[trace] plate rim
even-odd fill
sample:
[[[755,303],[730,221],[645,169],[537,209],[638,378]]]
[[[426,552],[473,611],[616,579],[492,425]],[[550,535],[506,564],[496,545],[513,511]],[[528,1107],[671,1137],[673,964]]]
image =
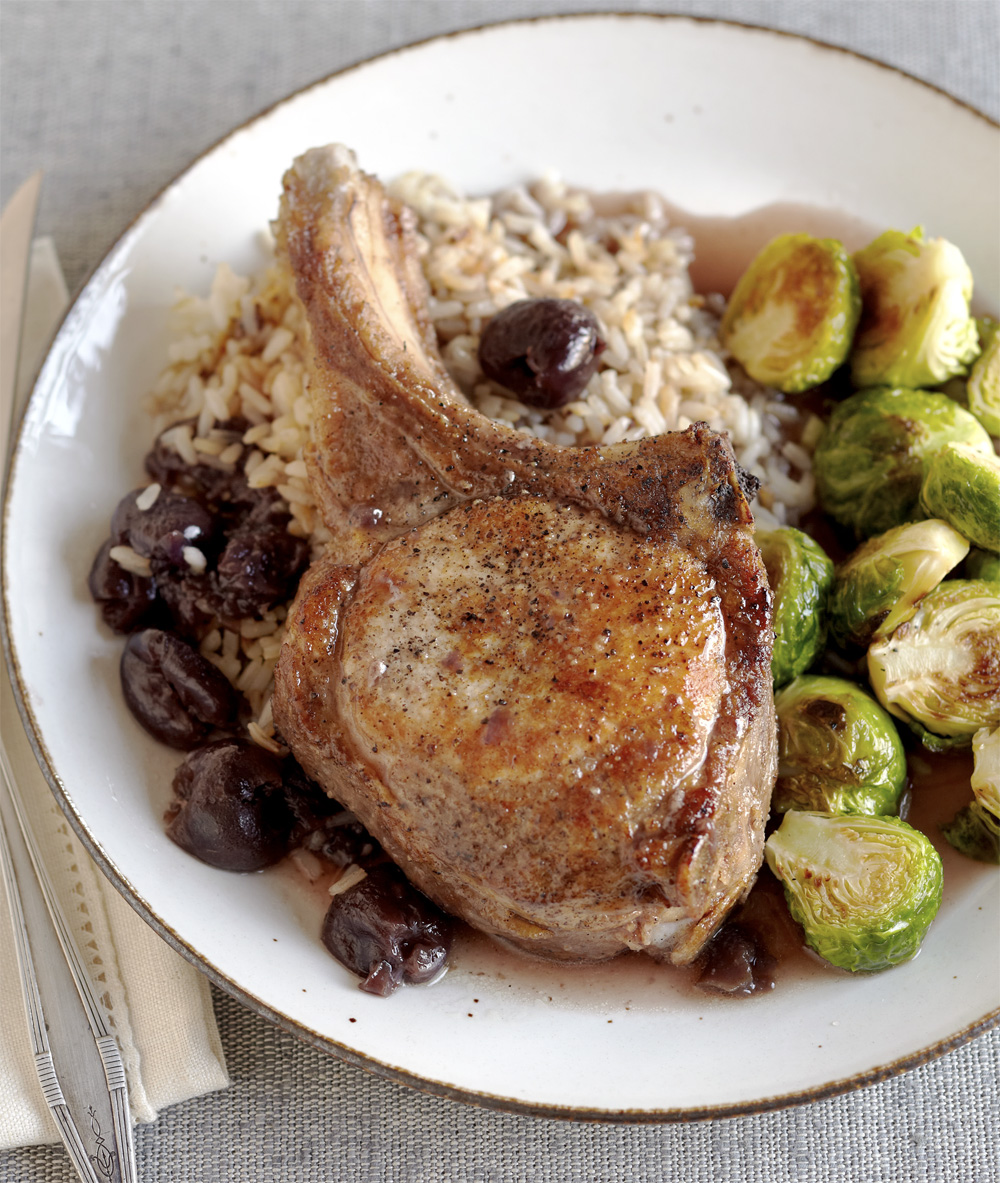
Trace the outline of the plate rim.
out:
[[[56,771],[31,705],[10,633],[7,570],[7,532],[5,528],[0,564],[3,573],[0,582],[0,636],[14,700],[33,753],[58,805],[92,859],[123,898],[160,937],[219,988],[258,1015],[316,1049],[393,1082],[429,1094],[491,1110],[541,1118],[604,1124],[675,1124],[756,1115],[807,1104],[867,1088],[935,1060],[1000,1025],[1000,1006],[954,1033],[885,1064],[809,1088],[752,1100],[717,1105],[611,1109],[535,1102],[449,1084],[364,1054],[281,1012],[229,978],[157,915],[145,898],[125,879],[77,812]],[[972,104],[927,81],[865,53],[808,35],[737,20],[696,14],[609,10],[546,14],[478,24],[430,36],[362,58],[285,94],[236,124],[190,159],[131,219],[100,259],[91,267],[52,335],[26,406],[30,406],[41,371],[73,314],[84,304],[96,279],[164,199],[193,169],[237,135],[307,93],[371,65],[436,44],[506,28],[570,22],[593,23],[610,19],[715,26],[807,44],[885,70],[936,94],[1000,131],[1000,122]],[[10,508],[10,492],[21,446],[25,415],[11,441],[11,461],[4,479],[2,520],[6,524]]]

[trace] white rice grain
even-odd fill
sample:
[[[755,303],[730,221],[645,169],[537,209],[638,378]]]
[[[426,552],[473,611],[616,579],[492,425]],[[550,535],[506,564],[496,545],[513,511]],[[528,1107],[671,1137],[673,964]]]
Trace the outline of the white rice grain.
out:
[[[350,864],[341,875],[329,888],[329,893],[332,897],[344,893],[364,880],[367,876],[366,870],[356,864]]]
[[[152,508],[158,498],[161,491],[161,487],[159,483],[152,483],[143,490],[135,499],[136,507],[141,511],[145,512]]]
[[[132,547],[125,545],[117,545],[111,547],[108,553],[110,558],[124,570],[135,575],[148,578],[152,573],[149,558],[139,555]]]

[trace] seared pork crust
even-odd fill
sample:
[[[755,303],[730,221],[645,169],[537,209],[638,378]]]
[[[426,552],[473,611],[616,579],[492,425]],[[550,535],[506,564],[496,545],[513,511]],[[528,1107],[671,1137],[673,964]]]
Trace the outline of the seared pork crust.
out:
[[[751,884],[761,862],[764,822],[775,774],[776,740],[770,681],[771,613],[765,570],[752,540],[752,519],[729,442],[703,425],[641,442],[604,448],[560,449],[487,419],[471,408],[447,375],[436,349],[408,211],[394,204],[342,147],[310,151],[289,170],[277,231],[279,251],[291,267],[312,334],[310,386],[315,425],[309,461],[313,487],[335,541],[301,583],[276,676],[274,714],[284,737],[309,774],[356,813],[422,891],[481,930],[547,956],[598,959],[632,947],[688,962]]]

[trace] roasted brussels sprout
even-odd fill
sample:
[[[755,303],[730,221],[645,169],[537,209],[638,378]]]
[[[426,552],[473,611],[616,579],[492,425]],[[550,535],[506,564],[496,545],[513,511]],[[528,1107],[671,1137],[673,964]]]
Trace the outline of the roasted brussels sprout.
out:
[[[906,757],[893,720],[863,688],[843,679],[823,676],[801,676],[777,694],[775,700],[779,729],[779,754],[778,775],[771,806],[777,813],[792,810],[814,810],[834,814],[895,814],[906,779]]]
[[[943,447],[927,464],[919,501],[923,510],[947,521],[969,540],[981,548],[995,552],[1000,551],[1000,460],[993,451],[986,453],[964,444],[952,443]]]
[[[775,638],[772,666],[774,688],[779,688],[809,668],[824,646],[826,633],[825,622],[826,598],[833,579],[833,564],[819,545],[803,532],[790,526],[770,531],[759,531],[756,536],[774,598],[773,623]]]
[[[807,945],[832,964],[852,972],[885,970],[914,956],[938,910],[942,895],[941,859],[928,838],[898,818],[789,811],[765,845],[765,855],[772,872],[781,880],[792,917],[803,926]]]
[[[958,813],[953,820],[941,828],[950,844],[962,853],[979,861],[1000,864],[1000,727],[990,731],[984,727],[973,737],[974,770],[971,783],[975,799]]]
[[[1000,582],[1000,556],[996,553],[972,548],[966,558],[964,565],[964,574],[966,578]]]
[[[894,528],[865,542],[838,567],[828,602],[828,618],[831,637],[841,648],[851,644],[866,648],[876,634],[890,632],[911,613],[916,602],[934,588],[968,554],[969,546],[965,538],[944,521],[933,518]]]
[[[1000,583],[981,580],[952,580],[942,583],[919,602],[913,615],[887,636],[875,642],[868,650],[868,676],[877,698],[890,713],[906,722],[929,750],[939,751],[958,746],[969,746],[973,735],[982,727],[995,728],[1000,722]]]
[[[991,731],[987,727],[977,731],[973,739],[974,770],[971,779],[971,786],[976,797],[993,816],[995,822],[1000,820],[1000,725]]]
[[[858,274],[862,300],[862,313],[851,352],[851,377],[857,387],[885,385],[913,387],[933,386],[956,374],[963,373],[979,352],[977,328],[969,309],[973,284],[972,274],[959,248],[944,239],[925,239],[921,227],[907,234],[889,229],[852,257]]]
[[[982,351],[972,368],[967,382],[966,393],[968,408],[992,436],[1000,436],[1000,325],[990,318],[981,318],[977,323]]]
[[[784,234],[772,240],[753,260],[735,287],[720,326],[720,339],[753,379],[786,392],[801,392],[822,383],[846,360],[861,310],[857,276],[849,255],[838,241],[803,234]]]
[[[947,443],[960,441],[985,454],[993,453],[989,434],[971,414],[942,394],[898,388],[878,387],[855,394],[836,405],[814,454],[814,470],[821,507],[843,525],[851,527],[860,539],[925,516],[919,509],[919,494],[928,460]]]

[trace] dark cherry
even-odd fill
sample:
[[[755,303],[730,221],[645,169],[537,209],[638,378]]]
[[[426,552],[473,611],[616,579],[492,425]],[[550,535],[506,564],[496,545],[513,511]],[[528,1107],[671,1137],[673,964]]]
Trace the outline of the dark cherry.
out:
[[[145,490],[137,489],[128,494],[120,501],[113,514],[111,528],[113,538],[132,547],[137,553],[145,557],[156,556],[179,568],[187,567],[183,554],[184,547],[191,546],[204,550],[210,546],[214,524],[211,514],[197,501],[181,494],[162,490],[148,509],[140,509],[136,501]]]
[[[120,674],[125,701],[134,716],[151,735],[169,746],[188,751],[199,745],[213,729],[226,727],[234,717],[236,709],[235,692],[220,671],[180,638],[161,630],[149,628],[129,636],[121,659]]]
[[[250,488],[242,471],[243,456],[236,460],[236,471],[225,471],[205,463],[189,466],[177,452],[160,436],[145,458],[145,467],[150,476],[165,488],[197,500],[209,510],[226,531],[249,523],[260,524],[281,518],[282,522],[288,522],[287,511],[277,491],[272,488]],[[239,442],[250,424],[238,417],[216,425],[215,431],[221,434],[223,444]],[[196,419],[185,421],[194,429]]]
[[[447,957],[451,943],[450,920],[433,903],[414,888],[394,864],[383,863],[369,870],[365,879],[333,898],[323,923],[321,937],[326,948],[340,962],[362,978],[361,989],[385,997],[403,983],[416,984],[430,980],[439,972]]]
[[[98,551],[88,576],[88,588],[92,597],[99,606],[103,619],[116,633],[128,633],[148,619],[156,604],[156,587],[152,579],[133,574],[125,570],[110,557],[110,551],[115,542],[109,538]]]
[[[287,853],[293,820],[285,801],[282,760],[243,738],[223,738],[191,751],[178,768],[172,784],[177,800],[167,827],[167,835],[182,848],[210,866],[230,871],[251,872],[276,863]]]
[[[334,821],[328,819],[322,828],[314,832],[307,846],[333,865],[344,868],[353,863],[366,867],[382,857],[382,847],[368,832],[360,821]]]
[[[169,617],[171,631],[183,637],[197,638],[213,618],[213,612],[207,602],[210,578],[208,574],[198,575],[186,565],[176,567],[169,559],[153,557],[152,566],[158,598]]]
[[[243,457],[236,461],[237,474],[231,473],[204,463],[190,466],[172,446],[164,441],[161,433],[144,459],[145,467],[150,476],[165,488],[178,492],[210,505],[230,501],[233,489],[246,488],[246,483],[239,471]],[[250,424],[243,419],[233,419],[216,425],[216,430],[221,432],[224,446],[240,440]],[[184,421],[194,430],[196,418]]]
[[[775,961],[766,948],[759,933],[737,922],[730,921],[723,926],[712,940],[700,960],[701,971],[696,983],[698,988],[707,992],[726,994],[730,996],[744,996],[773,989]]]
[[[231,504],[238,513],[238,519],[233,525],[244,528],[259,527],[267,525],[286,528],[291,519],[286,506],[274,487],[250,488],[245,479],[241,477],[243,489],[233,488]]]
[[[600,336],[597,320],[590,311],[574,300],[538,298],[518,301],[494,315],[484,328],[479,345],[479,361],[485,375],[517,395],[522,402],[532,406],[549,409],[565,405],[580,394],[596,369],[599,356],[607,346]]]
[[[292,757],[287,757],[284,773],[286,800],[294,819],[291,846],[303,846],[342,869],[350,864],[369,865],[381,857],[381,847],[360,822],[352,818],[343,805],[331,798],[314,782],[310,780]]]
[[[283,524],[266,524],[237,529],[230,535],[218,562],[207,601],[221,617],[238,618],[257,615],[291,594],[296,581],[308,562],[310,549],[305,541],[288,533]]]

